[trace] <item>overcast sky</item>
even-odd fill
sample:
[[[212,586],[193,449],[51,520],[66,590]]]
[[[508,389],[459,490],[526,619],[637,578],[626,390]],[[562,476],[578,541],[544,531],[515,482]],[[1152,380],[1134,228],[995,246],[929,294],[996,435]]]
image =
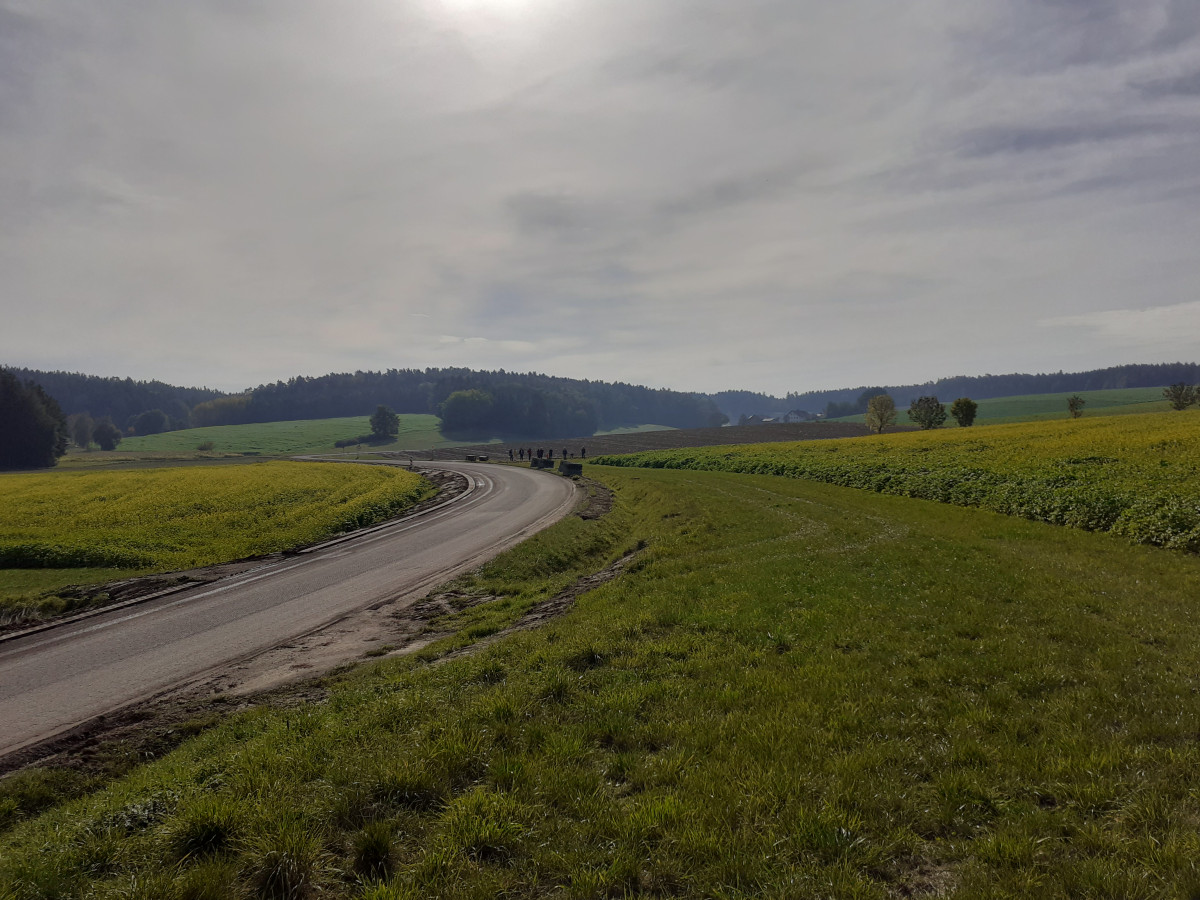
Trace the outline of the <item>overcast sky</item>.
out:
[[[78,0],[0,0],[0,363],[238,389],[303,373],[434,366],[500,368],[703,391],[742,388],[778,393],[995,372],[1077,370],[1131,362],[1200,361],[1200,9],[1197,0],[650,0]]]

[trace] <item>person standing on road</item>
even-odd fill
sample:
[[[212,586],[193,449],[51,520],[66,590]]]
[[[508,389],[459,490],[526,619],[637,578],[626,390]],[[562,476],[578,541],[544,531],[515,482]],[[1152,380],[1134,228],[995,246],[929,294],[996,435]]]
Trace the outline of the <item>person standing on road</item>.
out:
[[[510,461],[514,461],[514,454],[512,448],[508,449],[508,456]]]
[[[580,459],[581,458],[586,458],[586,447],[581,447]]]

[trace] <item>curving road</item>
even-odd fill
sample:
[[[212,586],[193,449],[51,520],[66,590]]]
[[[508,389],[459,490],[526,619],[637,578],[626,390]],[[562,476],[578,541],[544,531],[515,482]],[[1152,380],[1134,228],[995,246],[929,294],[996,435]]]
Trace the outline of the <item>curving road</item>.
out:
[[[565,515],[574,503],[574,484],[566,478],[522,468],[437,462],[428,467],[460,472],[468,477],[471,487],[456,499],[423,514],[346,539],[340,539],[234,577],[0,643],[0,756],[48,739],[103,714],[150,697],[207,672],[253,655],[324,626],[355,610],[398,597],[412,603],[437,584],[478,564]]]

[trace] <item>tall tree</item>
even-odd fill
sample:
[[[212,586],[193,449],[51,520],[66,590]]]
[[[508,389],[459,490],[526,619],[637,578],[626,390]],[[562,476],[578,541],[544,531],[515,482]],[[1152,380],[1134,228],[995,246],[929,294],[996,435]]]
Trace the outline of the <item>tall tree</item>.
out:
[[[54,466],[67,449],[69,440],[66,420],[58,403],[36,384],[30,381],[23,384],[16,376],[0,369],[0,468],[46,468]]]
[[[95,424],[93,431],[93,438],[101,450],[110,451],[115,449],[121,441],[122,436],[120,431],[109,418],[106,417]]]
[[[1067,399],[1067,404],[1070,416],[1073,418],[1079,418],[1082,414],[1083,408],[1086,402],[1085,399],[1076,394]]]
[[[960,397],[951,406],[950,413],[960,427],[968,427],[972,425],[976,417],[978,405],[976,402],[966,397]]]
[[[1163,396],[1170,404],[1174,410],[1181,411],[1196,402],[1198,398],[1198,388],[1181,381],[1173,384],[1163,389]]]
[[[397,436],[399,431],[399,416],[392,410],[384,405],[379,405],[369,421],[373,436],[378,439],[384,439]]]
[[[89,448],[92,438],[92,434],[95,423],[90,415],[85,412],[75,414],[68,417],[69,428],[72,439],[77,446],[85,450]]]
[[[866,425],[878,434],[887,426],[895,424],[897,416],[894,400],[890,395],[884,393],[871,397],[868,402],[865,418]]]
[[[151,435],[166,432],[170,427],[170,420],[166,413],[160,409],[146,410],[135,417],[132,423],[136,435]]]
[[[944,404],[940,403],[936,396],[922,396],[912,402],[908,411],[909,418],[916,423],[924,430],[938,428],[946,421],[947,414]]]

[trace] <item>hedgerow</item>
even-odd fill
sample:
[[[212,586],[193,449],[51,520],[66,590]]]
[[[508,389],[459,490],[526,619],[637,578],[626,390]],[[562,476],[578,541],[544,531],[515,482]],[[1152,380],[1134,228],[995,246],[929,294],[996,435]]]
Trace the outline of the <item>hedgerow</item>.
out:
[[[968,435],[959,429],[846,440],[659,451],[597,458],[595,463],[620,466],[711,470],[783,476],[986,509],[1033,520],[1122,535],[1141,543],[1200,553],[1200,416],[1168,413],[1056,422],[1025,423],[976,429]]]

